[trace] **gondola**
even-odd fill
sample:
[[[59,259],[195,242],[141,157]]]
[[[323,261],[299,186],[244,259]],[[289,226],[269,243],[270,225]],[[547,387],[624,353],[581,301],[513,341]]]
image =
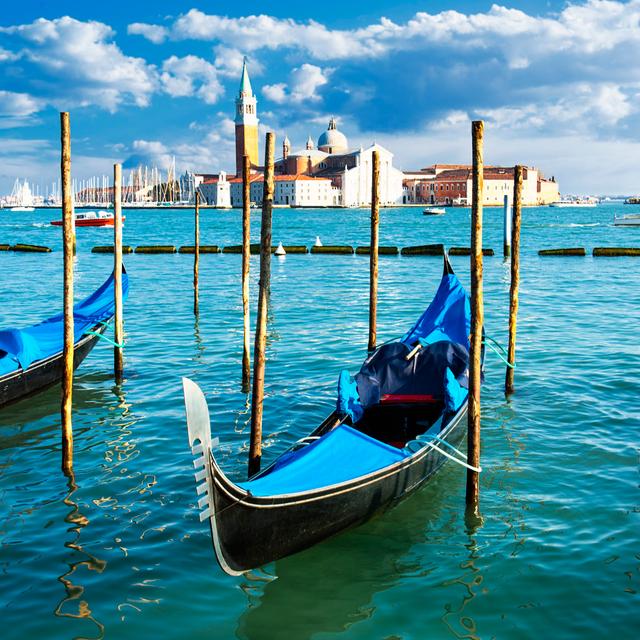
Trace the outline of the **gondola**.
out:
[[[61,381],[63,370],[63,357],[64,323],[63,314],[57,314],[38,324],[26,328],[0,330],[0,408],[45,389]],[[92,294],[74,306],[74,370],[80,364],[93,348],[115,313],[114,298],[114,276],[112,275]],[[123,268],[122,280],[123,300],[128,292],[128,276]]]
[[[308,436],[301,439],[260,472],[245,482],[233,483],[218,465],[213,454],[208,407],[203,393],[193,381],[183,378],[189,442],[193,452],[199,507],[203,509],[199,519],[209,521],[215,553],[220,566],[227,574],[237,575],[302,550],[366,520],[412,493],[427,482],[449,458],[467,466],[465,455],[457,449],[466,434],[470,319],[470,300],[445,257],[444,273],[436,294],[426,311],[403,337],[380,346],[365,361],[354,381],[345,370],[339,377],[336,409]]]

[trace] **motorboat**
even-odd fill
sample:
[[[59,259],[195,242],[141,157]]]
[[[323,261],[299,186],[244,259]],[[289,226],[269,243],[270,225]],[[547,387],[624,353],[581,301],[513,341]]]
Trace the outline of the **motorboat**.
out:
[[[114,216],[112,212],[101,210],[99,211],[90,211],[76,212],[74,215],[75,227],[97,227],[114,226]],[[62,226],[62,220],[55,220],[50,223],[55,226]],[[122,220],[124,221],[125,217],[123,216]]]

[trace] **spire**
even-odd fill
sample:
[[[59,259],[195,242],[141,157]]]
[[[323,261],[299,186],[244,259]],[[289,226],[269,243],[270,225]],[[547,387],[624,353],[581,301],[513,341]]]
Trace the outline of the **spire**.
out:
[[[244,96],[249,97],[253,96],[252,89],[248,73],[247,66],[247,57],[245,56],[243,60],[243,66],[240,86],[239,93],[239,98]]]
[[[310,135],[306,143],[306,150],[313,150],[314,148],[314,144],[312,139]]]
[[[332,116],[330,119],[329,123],[328,130],[335,130],[337,127],[335,118]]]

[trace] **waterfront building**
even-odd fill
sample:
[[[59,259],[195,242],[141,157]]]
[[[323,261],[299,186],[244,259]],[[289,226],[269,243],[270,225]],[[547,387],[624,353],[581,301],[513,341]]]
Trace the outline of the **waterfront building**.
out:
[[[277,174],[288,175],[304,175],[331,180],[332,187],[340,194],[339,204],[346,207],[367,206],[371,204],[371,193],[372,157],[374,149],[379,152],[380,164],[380,204],[384,206],[399,204],[403,202],[403,173],[393,166],[393,153],[375,142],[368,147],[350,151],[346,136],[338,130],[335,118],[331,118],[327,129],[319,136],[317,148],[309,136],[304,149],[294,152],[290,152],[290,143],[287,137],[283,143],[282,157],[275,162],[275,170]]]
[[[252,90],[247,68],[247,62],[245,57],[243,65],[239,94],[236,100],[235,127],[236,175],[241,177],[243,169],[243,155],[248,154],[251,166],[256,169],[259,165],[258,131],[257,100]]]
[[[206,176],[195,176],[202,179],[198,181],[197,188],[201,195],[201,201],[205,204],[222,208],[228,208],[232,206],[231,201],[231,187],[230,182],[227,178],[226,172],[222,171],[219,174]]]
[[[468,165],[444,165],[438,164],[416,171],[404,173],[403,192],[404,203],[470,206],[472,190],[472,168]],[[523,178],[522,205],[527,206],[546,205],[559,199],[559,188],[555,178],[546,179],[536,167],[524,167]],[[514,167],[484,166],[483,202],[484,206],[502,206],[505,194],[513,201],[513,189]]]
[[[287,205],[295,207],[327,207],[340,206],[341,192],[332,185],[332,181],[327,178],[316,177],[303,174],[296,175],[275,175],[274,180],[274,205]],[[257,204],[262,202],[264,181],[264,176],[260,174],[252,174],[250,184],[250,201]],[[235,207],[242,207],[242,178],[229,179],[231,204]]]

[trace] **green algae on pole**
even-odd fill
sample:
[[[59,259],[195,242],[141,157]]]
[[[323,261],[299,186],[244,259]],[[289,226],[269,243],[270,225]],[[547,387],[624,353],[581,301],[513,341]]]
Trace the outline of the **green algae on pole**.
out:
[[[376,316],[377,312],[378,265],[379,223],[379,154],[378,150],[374,150],[372,154],[372,184],[371,207],[371,230],[370,253],[370,288],[369,311],[369,327],[368,350],[372,351],[376,349],[377,320]]]
[[[70,121],[68,112],[60,112],[61,128],[61,175],[63,234],[63,313],[64,321],[63,354],[63,368],[61,398],[62,454],[62,471],[69,477],[73,472],[72,394],[74,349],[73,290],[73,265],[75,249],[74,234],[71,171]]]
[[[422,245],[405,247],[401,249],[401,255],[406,256],[416,256],[421,255],[436,256],[440,256],[444,255],[444,244],[431,244],[429,245]]]
[[[617,257],[640,256],[640,247],[601,247],[593,249],[593,257]]]
[[[111,245],[100,245],[92,247],[91,253],[102,254],[110,254],[114,253],[114,247]],[[129,254],[133,253],[133,248],[128,245],[121,245],[121,252],[124,254]]]
[[[472,150],[473,156],[472,175],[471,258],[471,325],[469,367],[467,464],[476,468],[480,468],[480,437],[481,415],[480,395],[481,377],[481,358],[483,330],[483,266],[482,243],[483,189],[483,132],[484,126],[482,121],[472,121]],[[479,473],[471,469],[467,469],[466,498],[467,511],[470,516],[479,517]]]
[[[11,250],[15,252],[45,253],[51,253],[52,249],[48,247],[44,246],[27,244],[23,244],[19,243],[10,247]],[[6,246],[9,247],[9,245]]]
[[[265,163],[262,210],[259,292],[254,349],[254,360],[253,383],[251,406],[251,434],[248,473],[249,477],[260,471],[264,390],[266,338],[268,307],[270,288],[270,283],[272,220],[272,209],[274,189],[274,161],[275,135],[272,131],[266,134]]]
[[[471,247],[451,247],[448,251],[448,255],[453,256],[471,256]],[[496,254],[492,248],[483,248],[482,251],[483,256],[493,256]]]
[[[136,247],[135,252],[137,254],[175,254],[177,251],[175,246],[169,245],[143,245]]]
[[[339,255],[343,254],[345,255],[354,253],[354,249],[352,246],[344,245],[325,245],[321,246],[312,246],[310,252],[312,254],[332,254]]]
[[[505,377],[505,394],[511,394],[514,390],[514,375],[516,339],[519,285],[520,247],[521,214],[522,202],[523,170],[522,165],[517,165],[514,170],[514,190],[513,213],[511,235],[511,273],[509,319],[509,337],[507,357],[507,365]]]
[[[563,248],[543,249],[538,251],[538,256],[577,256],[582,257],[586,256],[586,250],[583,248],[578,247],[574,248]]]

